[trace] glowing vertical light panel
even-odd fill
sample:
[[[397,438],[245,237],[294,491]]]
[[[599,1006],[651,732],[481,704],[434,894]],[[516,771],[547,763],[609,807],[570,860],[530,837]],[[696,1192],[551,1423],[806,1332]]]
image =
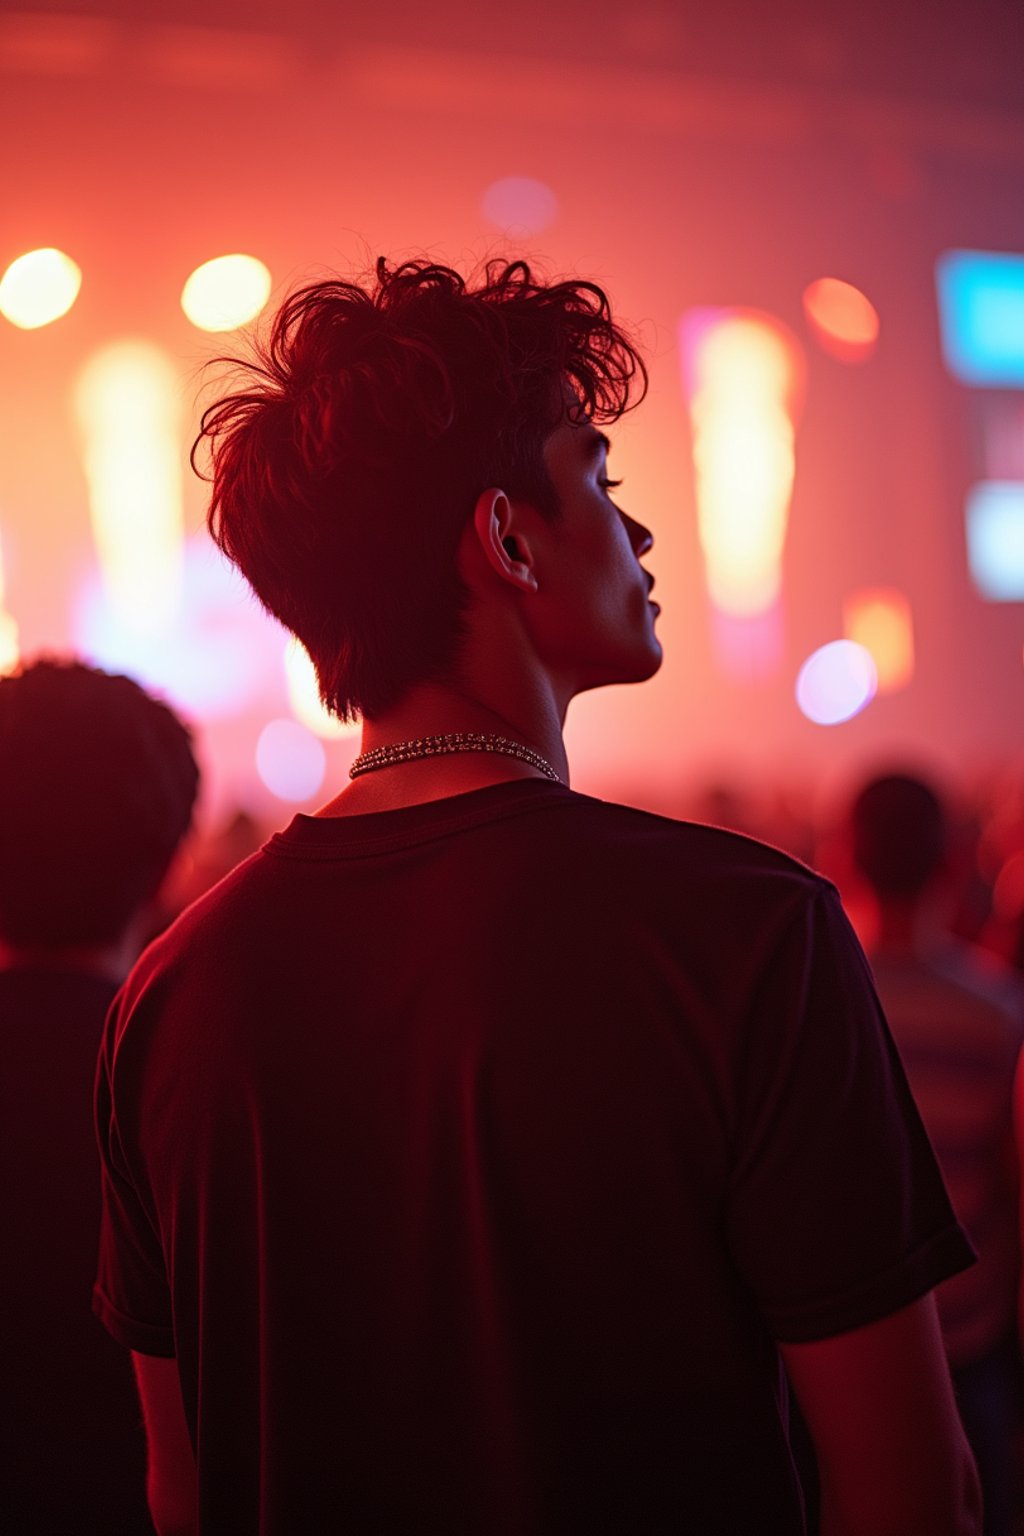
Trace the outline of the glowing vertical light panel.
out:
[[[59,319],[71,309],[79,293],[82,279],[81,270],[69,256],[54,247],[45,247],[25,253],[10,264],[0,280],[0,312],[13,324],[22,329],[37,329]]]
[[[682,357],[692,425],[698,526],[710,599],[720,612],[743,619],[765,614],[780,597],[784,545],[795,472],[795,424],[802,394],[803,355],[798,342],[778,320],[754,310],[706,309],[690,311],[681,322]]]
[[[184,537],[180,386],[174,365],[165,353],[149,342],[128,340],[105,347],[88,362],[77,380],[75,400],[95,545],[109,600],[123,621],[139,633],[151,634],[166,628],[175,615],[180,595]]]
[[[19,634],[17,622],[6,608],[6,581],[2,545],[0,545],[0,675],[7,675],[15,669],[20,659]]]
[[[894,589],[862,589],[851,594],[843,604],[845,638],[860,645],[871,655],[877,673],[877,689],[879,693],[895,692],[905,686],[912,680],[914,669],[914,642],[912,616],[909,602],[904,593]]]

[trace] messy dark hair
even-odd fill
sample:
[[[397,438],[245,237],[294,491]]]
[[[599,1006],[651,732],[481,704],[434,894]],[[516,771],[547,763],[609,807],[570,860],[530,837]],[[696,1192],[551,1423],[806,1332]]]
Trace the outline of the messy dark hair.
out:
[[[480,493],[493,485],[530,502],[547,518],[557,517],[557,500],[542,459],[545,439],[564,417],[609,423],[642,398],[648,378],[637,348],[612,318],[607,297],[597,284],[575,280],[544,283],[524,261],[489,262],[473,283],[449,267],[418,259],[390,268],[382,257],[362,284],[334,279],[305,286],[283,303],[266,342],[249,361],[232,360],[243,372],[237,388],[205,411],[192,457],[208,442],[212,462],[209,528],[219,547],[242,572],[264,607],[300,639],[314,661],[324,704],[342,718],[375,717],[394,705],[415,684],[451,675],[463,635],[467,593],[457,569],[457,544]]]
[[[189,730],[172,710],[125,676],[109,674],[76,661],[45,657],[0,680],[0,937],[19,947],[96,947],[117,942],[146,900],[156,892],[191,821],[199,778]]]

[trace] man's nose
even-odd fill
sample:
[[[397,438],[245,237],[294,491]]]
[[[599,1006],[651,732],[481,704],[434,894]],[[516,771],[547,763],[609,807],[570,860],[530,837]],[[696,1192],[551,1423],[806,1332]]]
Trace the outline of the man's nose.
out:
[[[654,539],[650,530],[627,515],[622,513],[634,553],[639,557],[648,553],[653,546]]]

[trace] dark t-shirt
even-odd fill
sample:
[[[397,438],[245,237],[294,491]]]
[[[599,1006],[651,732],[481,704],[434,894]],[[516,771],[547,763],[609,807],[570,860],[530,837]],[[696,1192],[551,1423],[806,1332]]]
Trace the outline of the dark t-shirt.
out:
[[[0,1280],[0,1526],[5,1532],[116,1536],[152,1531],[145,1503],[145,1441],[130,1363],[97,1323],[90,1310],[100,1221],[100,1176],[93,1125],[93,1085],[103,1021],[116,987],[109,981],[72,968],[26,966],[0,971],[0,1023],[4,1066],[0,1079],[0,1229],[3,1245]]]
[[[804,1528],[775,1341],[820,1339],[888,1315],[969,1262],[859,951],[831,886],[780,852],[731,834],[599,802],[544,781],[519,781],[388,813],[332,820],[298,817],[149,948],[109,1020],[97,1093],[108,1206],[95,1306],[112,1334],[134,1350],[177,1357],[198,1458],[203,1532],[594,1536],[598,1533],[791,1536]]]

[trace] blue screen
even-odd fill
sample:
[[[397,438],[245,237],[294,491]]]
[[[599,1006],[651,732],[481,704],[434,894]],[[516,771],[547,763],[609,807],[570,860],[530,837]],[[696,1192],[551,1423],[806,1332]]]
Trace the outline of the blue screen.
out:
[[[937,261],[936,274],[943,353],[949,372],[970,386],[1024,388],[1024,256],[961,250],[945,252]]]

